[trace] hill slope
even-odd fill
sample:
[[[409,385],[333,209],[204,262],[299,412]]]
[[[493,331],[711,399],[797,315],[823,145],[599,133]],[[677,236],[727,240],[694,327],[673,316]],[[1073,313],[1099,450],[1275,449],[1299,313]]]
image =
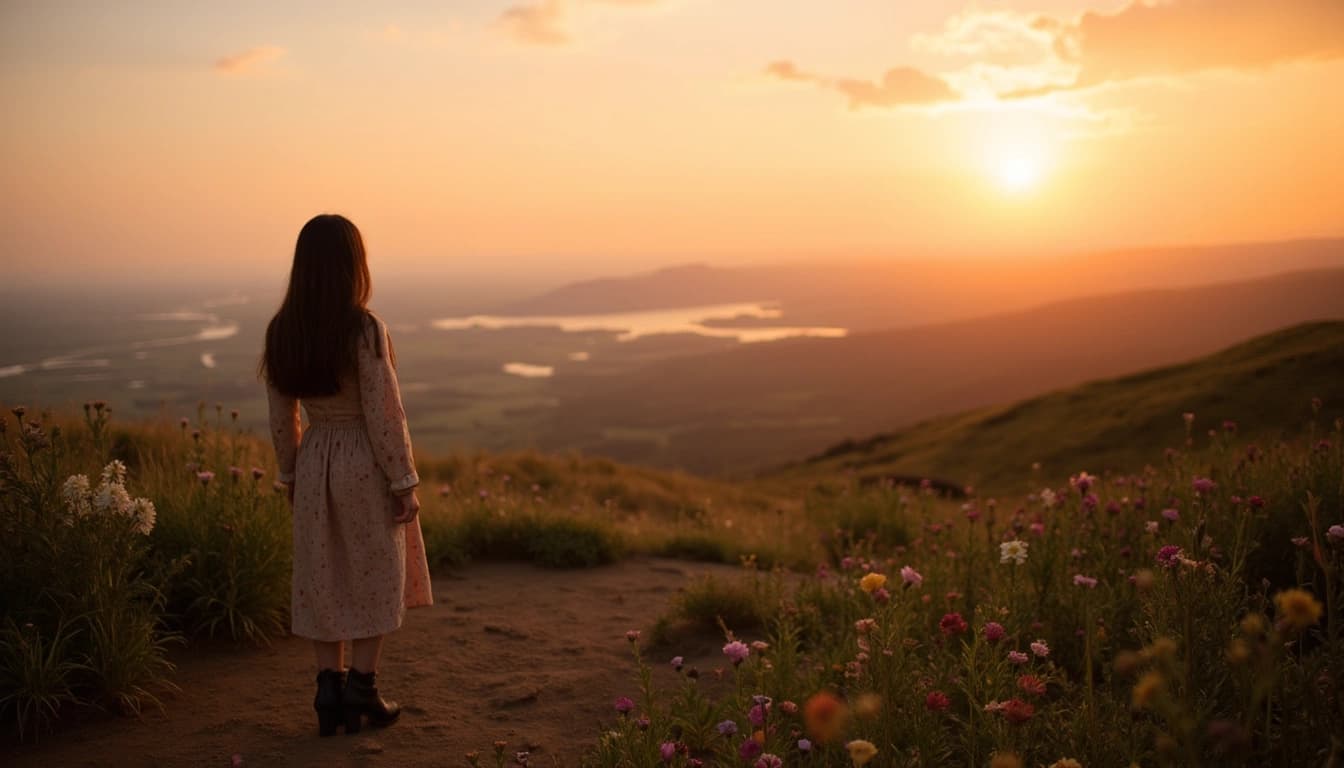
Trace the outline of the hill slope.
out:
[[[1255,281],[1177,290],[1139,292],[1077,300],[990,318],[826,340],[806,339],[742,347],[725,352],[663,361],[620,376],[557,376],[552,386],[560,401],[541,447],[578,449],[618,459],[711,473],[751,471],[816,452],[840,440],[905,426],[944,414],[1013,401],[1084,382],[1187,361],[1259,335],[1305,322],[1344,318],[1344,270],[1299,273]]]
[[[1197,361],[1060,391],[1007,406],[992,407],[936,420],[865,440],[844,442],[805,462],[782,470],[780,474],[801,477],[856,471],[862,476],[934,477],[995,490],[1021,490],[1032,480],[1031,463],[1040,461],[1042,476],[1055,480],[1067,473],[1085,470],[1094,473],[1111,468],[1135,470],[1184,442],[1182,413],[1196,413],[1194,440],[1204,442],[1209,429],[1223,429],[1223,420],[1234,420],[1242,436],[1265,441],[1277,439],[1286,431],[1293,433],[1312,418],[1311,397],[1322,397],[1329,413],[1337,413],[1344,399],[1344,321],[1302,325],[1262,337]]]

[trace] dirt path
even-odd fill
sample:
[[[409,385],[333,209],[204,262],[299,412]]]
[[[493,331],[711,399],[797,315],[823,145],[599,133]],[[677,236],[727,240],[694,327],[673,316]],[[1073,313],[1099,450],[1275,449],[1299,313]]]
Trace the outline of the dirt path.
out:
[[[597,735],[600,722],[610,722],[614,695],[633,695],[633,662],[623,637],[628,628],[649,629],[678,590],[699,573],[729,574],[737,569],[664,560],[636,560],[597,569],[557,572],[519,564],[481,564],[435,581],[436,606],[409,612],[404,626],[386,645],[380,683],[385,695],[404,703],[402,721],[390,729],[319,739],[311,706],[314,669],[308,642],[288,637],[267,648],[202,651],[180,659],[176,681],[183,691],[165,699],[165,712],[149,711],[142,720],[110,719],[77,726],[37,745],[6,749],[0,763],[11,766],[230,766],[231,755],[241,754],[244,766],[464,766],[463,753],[475,749],[488,754],[495,739],[507,741],[509,751],[531,750],[533,766],[573,766]]]

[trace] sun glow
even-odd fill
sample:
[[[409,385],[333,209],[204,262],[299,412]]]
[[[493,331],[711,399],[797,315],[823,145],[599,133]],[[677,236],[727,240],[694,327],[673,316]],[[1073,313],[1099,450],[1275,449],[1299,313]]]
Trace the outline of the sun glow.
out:
[[[997,183],[1006,191],[1017,194],[1024,193],[1036,187],[1040,182],[1044,173],[1043,163],[1040,158],[1024,151],[1014,153],[1006,153],[996,159],[993,171]]]

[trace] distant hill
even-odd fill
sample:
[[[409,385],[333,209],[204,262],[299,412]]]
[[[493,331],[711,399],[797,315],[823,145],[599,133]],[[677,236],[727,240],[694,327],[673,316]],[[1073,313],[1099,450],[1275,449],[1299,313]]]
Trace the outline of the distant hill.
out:
[[[857,334],[838,340],[799,339],[660,361],[621,375],[567,374],[551,382],[558,401],[540,447],[575,448],[623,460],[711,473],[743,473],[814,453],[840,440],[895,429],[938,416],[1013,401],[1085,382],[1182,362],[1276,330],[1310,321],[1344,318],[1344,270],[1329,270],[1180,290],[1143,291],[1069,301],[988,318],[900,330]]]
[[[1136,470],[1160,456],[1165,447],[1181,447],[1186,439],[1182,413],[1195,413],[1193,439],[1205,444],[1209,428],[1222,432],[1226,420],[1234,421],[1241,438],[1269,441],[1306,432],[1300,428],[1313,417],[1311,397],[1323,398],[1322,430],[1332,429],[1331,419],[1344,410],[1344,322],[1306,324],[1277,332],[1192,362],[1072,388],[1006,406],[998,406],[922,423],[893,433],[841,443],[804,462],[782,469],[780,475],[809,476],[856,472],[862,477],[935,477],[958,484],[970,483],[987,489],[1018,490],[1031,484],[1033,462],[1041,463],[1041,476],[1054,479],[1083,470],[1096,474],[1108,469]]]
[[[839,325],[858,330],[881,330],[992,315],[1072,298],[1158,288],[1186,287],[1252,279],[1308,269],[1344,267],[1344,239],[1323,239],[1191,247],[1151,248],[1057,257],[938,259],[915,257],[895,259],[834,259],[744,267],[716,267],[696,263],[637,275],[576,282],[520,302],[503,305],[498,313],[510,315],[620,312],[751,301],[779,301],[789,323],[812,325]]]

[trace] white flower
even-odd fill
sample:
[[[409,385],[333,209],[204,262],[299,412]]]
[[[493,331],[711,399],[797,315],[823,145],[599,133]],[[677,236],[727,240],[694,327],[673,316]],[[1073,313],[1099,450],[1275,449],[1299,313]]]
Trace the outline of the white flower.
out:
[[[100,514],[129,514],[133,503],[123,484],[102,484],[93,498],[94,507]]]
[[[77,474],[69,477],[62,486],[61,497],[71,517],[84,517],[91,513],[91,508],[89,499],[90,489],[89,479],[85,475]]]
[[[1011,562],[1021,566],[1027,559],[1028,549],[1028,544],[1020,540],[1012,540],[1000,544],[1000,551],[1001,563],[1005,564]]]
[[[136,498],[133,503],[131,513],[136,523],[136,530],[144,535],[149,535],[156,523],[156,511],[152,502],[146,498]]]
[[[124,463],[119,460],[114,460],[107,464],[104,468],[101,475],[102,485],[124,485],[126,477],[127,469]]]
[[[1043,505],[1047,510],[1054,507],[1057,501],[1057,495],[1052,489],[1046,488],[1040,494],[1040,498]]]
[[[1151,534],[1156,534],[1159,529],[1159,523],[1153,519],[1149,521],[1145,522],[1145,529],[1146,533]]]

